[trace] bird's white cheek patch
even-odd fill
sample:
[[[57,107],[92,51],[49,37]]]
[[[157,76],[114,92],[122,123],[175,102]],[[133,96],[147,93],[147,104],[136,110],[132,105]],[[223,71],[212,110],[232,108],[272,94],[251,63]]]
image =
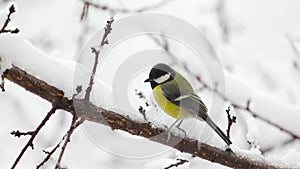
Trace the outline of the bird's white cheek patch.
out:
[[[161,76],[158,78],[154,79],[155,82],[159,84],[167,81],[167,79],[168,81],[171,75],[169,72],[168,74],[166,74],[162,76]]]

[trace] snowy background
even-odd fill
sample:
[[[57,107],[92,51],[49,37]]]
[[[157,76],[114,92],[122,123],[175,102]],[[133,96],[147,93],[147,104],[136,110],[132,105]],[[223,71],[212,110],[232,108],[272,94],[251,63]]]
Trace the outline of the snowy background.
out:
[[[296,0],[285,1],[259,0],[244,1],[230,0],[226,1],[220,15],[216,10],[219,1],[173,0],[159,8],[153,9],[149,11],[175,16],[188,22],[196,27],[205,34],[215,48],[224,69],[226,85],[225,92],[229,99],[242,105],[246,104],[247,100],[251,99],[251,109],[273,122],[300,136],[300,126],[298,122],[300,118],[300,67],[295,65],[300,65],[300,57],[295,55],[288,37],[300,48],[300,13],[299,8],[300,2]],[[35,1],[29,0],[27,1],[16,1],[17,11],[10,27],[17,27],[21,30],[20,35],[42,51],[48,56],[54,57],[54,60],[65,61],[66,72],[72,71],[73,62],[78,58],[82,47],[104,24],[110,17],[109,13],[91,8],[86,21],[79,21],[83,5],[82,1],[60,0],[47,1],[43,0]],[[0,122],[0,168],[9,168],[12,164],[27,140],[27,137],[15,138],[8,133],[14,130],[29,131],[35,129],[51,106],[49,103],[6,80],[6,92],[0,94],[1,117]],[[72,140],[63,159],[63,164],[69,168],[118,168],[122,169],[137,168],[162,168],[176,162],[176,158],[188,159],[191,161],[177,168],[227,168],[198,158],[192,159],[189,155],[170,150],[160,155],[147,159],[131,159],[121,158],[103,150],[87,137],[85,131],[80,128],[72,135]],[[286,144],[285,142],[291,140],[290,136],[267,124],[257,119],[252,118],[248,112],[236,110],[238,123],[233,125],[232,134],[232,140],[236,146],[258,156],[260,149],[269,160],[278,163],[282,162],[292,167],[300,168],[300,140],[294,140]],[[42,150],[54,146],[68,129],[71,119],[69,113],[57,112],[34,141],[35,151],[28,150],[17,168],[32,168],[42,161],[44,157]],[[160,1],[143,2],[136,0],[120,0],[112,2],[107,1],[98,1],[113,7],[135,9],[157,3]],[[0,1],[1,23],[7,12],[7,2]],[[111,136],[112,132],[108,127],[98,126],[101,136]],[[142,145],[136,149],[152,149],[158,145],[154,143],[149,143],[144,140],[146,145]],[[43,167],[52,169],[58,154]],[[228,26],[228,36],[225,35],[220,25],[220,20]],[[218,123],[222,128],[226,128],[226,114]],[[218,145],[218,137],[208,141],[209,144]],[[118,14],[114,16],[116,20],[131,14]],[[256,146],[247,144],[247,138],[251,140]],[[114,146],[114,140],[107,141]],[[23,58],[31,58],[24,53]],[[5,39],[0,39],[2,45]],[[30,64],[25,66],[30,70]],[[1,45],[0,50],[5,48]]]

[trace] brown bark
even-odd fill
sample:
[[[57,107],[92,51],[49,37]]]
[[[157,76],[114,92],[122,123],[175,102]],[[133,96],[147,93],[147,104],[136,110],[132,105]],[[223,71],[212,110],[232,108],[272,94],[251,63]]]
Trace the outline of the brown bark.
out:
[[[5,78],[17,84],[32,93],[33,93],[50,102],[58,108],[72,113],[76,112],[76,114],[86,120],[109,126],[113,129],[117,129],[125,131],[131,134],[141,136],[162,144],[174,147],[176,149],[182,152],[186,152],[198,157],[230,167],[235,168],[260,169],[275,169],[279,167],[259,161],[256,161],[238,156],[230,151],[226,151],[216,148],[204,143],[201,143],[201,147],[198,151],[197,141],[187,138],[182,138],[178,136],[171,135],[171,139],[168,143],[164,134],[166,130],[159,128],[155,128],[150,124],[137,122],[114,112],[98,107],[86,100],[71,100],[65,97],[63,91],[40,80],[29,74],[17,67],[13,67],[4,73]],[[175,141],[179,141],[176,145],[172,146]]]

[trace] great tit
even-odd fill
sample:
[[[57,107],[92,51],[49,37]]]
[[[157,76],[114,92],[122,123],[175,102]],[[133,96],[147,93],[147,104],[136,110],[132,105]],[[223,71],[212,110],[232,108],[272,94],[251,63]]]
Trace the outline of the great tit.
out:
[[[233,144],[230,140],[222,131],[212,120],[207,113],[207,109],[205,105],[202,101],[200,97],[195,93],[190,83],[179,73],[166,64],[160,63],[152,68],[149,75],[149,78],[143,82],[150,82],[154,97],[159,106],[169,115],[181,122],[182,120],[190,117],[195,118],[201,121],[205,121],[226,143],[228,145]]]

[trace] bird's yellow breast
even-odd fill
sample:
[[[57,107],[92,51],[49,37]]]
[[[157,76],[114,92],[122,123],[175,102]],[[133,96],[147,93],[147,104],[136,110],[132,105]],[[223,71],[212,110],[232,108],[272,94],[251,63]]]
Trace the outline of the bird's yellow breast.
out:
[[[153,90],[153,94],[155,99],[157,103],[160,107],[163,110],[169,115],[177,119],[183,119],[188,117],[191,116],[189,112],[167,100],[163,95],[163,92],[161,90],[161,85],[157,85]]]

